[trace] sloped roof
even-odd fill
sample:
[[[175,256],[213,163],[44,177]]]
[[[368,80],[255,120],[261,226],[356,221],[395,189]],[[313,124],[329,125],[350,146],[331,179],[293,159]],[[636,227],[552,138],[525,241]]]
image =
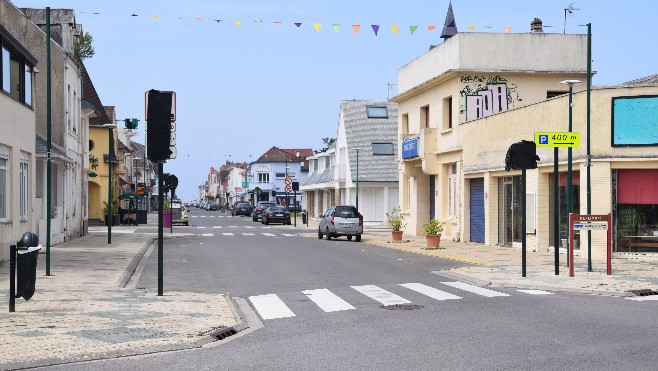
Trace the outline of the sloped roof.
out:
[[[44,138],[37,134],[36,137],[35,148],[36,156],[40,158],[47,158],[47,139]],[[51,158],[56,159],[60,159],[66,162],[72,162],[74,161],[67,156],[65,151],[59,148],[55,143],[51,141]]]
[[[658,74],[648,76],[644,77],[633,80],[620,84],[621,85],[658,85]]]
[[[273,146],[256,160],[254,163],[271,162],[280,162],[293,161],[297,162],[301,161],[303,164],[301,167],[301,171],[308,171],[308,162],[306,158],[314,155],[313,150],[309,148],[295,149],[283,149]],[[297,157],[297,152],[299,152],[299,157]]]
[[[341,102],[341,115],[344,122],[351,177],[356,180],[356,153],[355,148],[360,148],[359,153],[359,181],[382,182],[397,182],[399,177],[398,167],[396,162],[398,150],[397,145],[397,126],[398,108],[397,103],[381,101],[363,100],[346,100]],[[392,143],[394,155],[373,155],[372,143]],[[388,118],[369,118],[367,112],[367,106],[387,107]]]

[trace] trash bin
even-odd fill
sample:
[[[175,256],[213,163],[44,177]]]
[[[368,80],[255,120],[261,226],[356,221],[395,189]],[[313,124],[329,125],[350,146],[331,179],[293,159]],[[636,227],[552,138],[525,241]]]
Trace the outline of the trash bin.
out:
[[[307,224],[307,212],[306,210],[302,210],[301,212],[302,218],[302,224]]]
[[[26,232],[18,242],[17,245],[17,297],[22,297],[27,301],[32,297],[35,292],[36,270],[39,251],[41,247],[38,242],[38,236],[31,232]]]

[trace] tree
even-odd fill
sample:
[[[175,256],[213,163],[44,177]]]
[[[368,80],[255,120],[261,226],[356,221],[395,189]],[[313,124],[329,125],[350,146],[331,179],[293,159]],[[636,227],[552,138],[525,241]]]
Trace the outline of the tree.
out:
[[[91,58],[95,53],[92,43],[93,42],[93,38],[91,34],[85,31],[81,36],[76,39],[74,47],[74,57],[80,62],[84,61],[84,59]]]
[[[322,140],[325,146],[324,147],[324,148],[318,150],[314,150],[315,155],[316,154],[324,152],[328,150],[330,146],[334,143],[336,139],[334,138],[322,138]]]

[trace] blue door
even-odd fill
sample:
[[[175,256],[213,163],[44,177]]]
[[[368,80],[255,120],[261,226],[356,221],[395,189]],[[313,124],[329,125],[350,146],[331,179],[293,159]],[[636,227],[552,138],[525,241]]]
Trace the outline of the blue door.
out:
[[[470,241],[473,242],[484,243],[485,239],[485,230],[484,185],[484,178],[470,179]]]

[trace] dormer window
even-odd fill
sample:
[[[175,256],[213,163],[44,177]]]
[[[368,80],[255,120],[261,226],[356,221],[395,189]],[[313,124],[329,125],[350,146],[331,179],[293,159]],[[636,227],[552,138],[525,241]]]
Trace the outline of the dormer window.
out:
[[[387,106],[367,106],[367,117],[370,118],[388,118]]]
[[[372,143],[372,147],[373,155],[394,155],[394,150],[393,143]]]

